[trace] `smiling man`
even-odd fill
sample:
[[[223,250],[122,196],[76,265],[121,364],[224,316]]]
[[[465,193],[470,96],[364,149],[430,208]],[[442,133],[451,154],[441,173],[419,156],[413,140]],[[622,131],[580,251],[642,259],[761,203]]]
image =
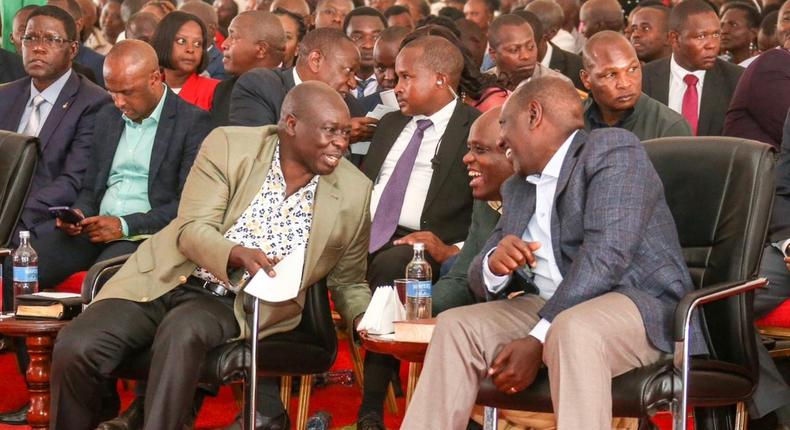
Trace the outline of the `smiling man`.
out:
[[[622,34],[606,30],[595,34],[589,39],[583,50],[583,69],[580,75],[584,85],[593,95],[584,102],[585,128],[589,130],[608,127],[619,127],[630,131],[642,140],[670,136],[691,136],[691,129],[683,117],[659,102],[642,93],[642,78],[641,65],[633,47]]]
[[[685,118],[691,127],[694,135],[721,135],[727,109],[743,69],[718,58],[720,48],[721,26],[715,11],[704,0],[685,0],[671,9],[669,20],[669,35],[673,56],[646,64],[643,69],[643,92],[679,113]]]
[[[61,331],[53,351],[51,429],[87,430],[96,428],[96,401],[109,374],[104,370],[115,368],[134,350],[151,347],[152,359],[145,400],[144,430],[179,429],[188,421],[201,365],[207,352],[225,342],[251,334],[242,305],[245,293],[234,288],[245,276],[263,270],[273,276],[273,262],[304,248],[305,266],[298,298],[276,305],[262,304],[261,337],[294,329],[299,323],[307,289],[325,277],[337,310],[351,327],[369,304],[370,292],[365,282],[366,254],[370,229],[369,203],[371,183],[341,155],[346,151],[351,127],[349,111],[336,91],[321,82],[308,82],[295,87],[284,100],[279,125],[259,128],[218,128],[206,138],[186,182],[179,207],[179,217],[147,241],[105,285],[90,307]]]

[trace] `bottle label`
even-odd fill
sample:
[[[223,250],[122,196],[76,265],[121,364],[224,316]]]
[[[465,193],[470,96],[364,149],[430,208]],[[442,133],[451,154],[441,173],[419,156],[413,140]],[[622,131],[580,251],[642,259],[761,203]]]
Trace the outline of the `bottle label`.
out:
[[[13,269],[13,278],[14,282],[37,282],[38,278],[38,266],[25,266],[21,267],[15,266]]]
[[[412,281],[407,284],[407,297],[426,298],[431,298],[431,290],[432,288],[431,281]]]

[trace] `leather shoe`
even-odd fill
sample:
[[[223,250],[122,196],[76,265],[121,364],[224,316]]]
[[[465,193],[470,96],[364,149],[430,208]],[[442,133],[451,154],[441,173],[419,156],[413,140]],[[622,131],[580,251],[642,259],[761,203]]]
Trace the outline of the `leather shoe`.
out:
[[[137,430],[142,429],[144,417],[144,398],[138,396],[125,411],[119,416],[108,421],[102,422],[97,426],[97,430]]]
[[[4,424],[13,425],[26,425],[27,421],[26,417],[30,409],[30,403],[28,403],[16,410],[0,414],[0,423]]]
[[[277,416],[273,417],[266,417],[256,412],[256,430],[290,430],[290,422],[288,414],[284,412]],[[236,420],[228,426],[221,430],[242,430],[242,417],[238,416]]]
[[[357,430],[386,430],[383,420],[382,416],[378,413],[374,412],[369,412],[358,418],[357,425]]]

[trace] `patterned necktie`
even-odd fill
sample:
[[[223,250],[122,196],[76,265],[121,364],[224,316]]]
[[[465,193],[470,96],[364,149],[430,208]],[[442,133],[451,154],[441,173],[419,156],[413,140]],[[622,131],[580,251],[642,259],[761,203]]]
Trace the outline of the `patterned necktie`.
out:
[[[357,83],[357,98],[361,98],[365,96],[365,91],[367,86],[372,82],[374,78],[370,77],[372,78],[370,78],[366,80],[359,80]]]
[[[694,74],[687,74],[683,79],[687,86],[687,87],[682,100],[682,115],[687,120],[691,127],[693,135],[697,135],[699,111],[699,105],[697,86],[699,80]]]
[[[369,252],[374,253],[389,241],[397,228],[408,183],[426,129],[433,125],[431,120],[417,120],[417,128],[407,146],[397,162],[387,183],[382,193],[372,222]]]
[[[42,95],[38,93],[31,102],[32,106],[32,110],[26,126],[22,133],[22,134],[30,136],[35,136],[37,137],[40,130],[40,107],[42,103],[46,101]]]

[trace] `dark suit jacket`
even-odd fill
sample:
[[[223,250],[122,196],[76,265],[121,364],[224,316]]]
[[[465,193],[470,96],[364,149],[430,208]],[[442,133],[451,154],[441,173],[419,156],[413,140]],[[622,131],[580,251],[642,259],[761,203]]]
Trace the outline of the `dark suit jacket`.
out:
[[[786,113],[790,107],[790,51],[782,48],[776,48],[761,54],[744,73],[738,84],[726,115],[724,127],[724,135],[756,140],[773,145],[778,148],[782,142],[782,132]]]
[[[772,222],[769,231],[770,242],[780,242],[790,238],[790,111],[788,111],[786,117],[784,125],[784,133],[779,158],[775,168],[776,182],[776,194],[772,216]]]
[[[22,57],[4,49],[0,49],[0,84],[1,84],[17,80],[27,75],[23,66]]]
[[[580,130],[573,140],[562,164],[551,215],[551,234],[554,257],[563,279],[556,291],[539,312],[541,317],[551,322],[563,310],[609,292],[618,292],[627,296],[638,306],[651,344],[666,352],[673,352],[672,330],[674,310],[680,299],[694,288],[682,254],[674,220],[666,203],[662,184],[638,138],[624,129],[606,128],[587,133]],[[497,245],[504,236],[511,234],[521,237],[535,211],[536,187],[517,174],[502,186],[503,214],[487,243],[470,266],[470,286],[478,297],[492,299],[483,282],[482,266],[484,255]],[[692,353],[705,353],[705,345],[697,324],[692,341]]]
[[[563,50],[554,44],[550,43],[553,48],[552,56],[549,63],[549,68],[559,72],[572,80],[575,87],[585,92],[589,91],[583,86],[579,72],[583,69],[582,59],[579,55]]]
[[[379,90],[377,92],[361,98],[357,99],[362,108],[366,113],[374,110],[377,105],[382,104],[382,101]]]
[[[210,118],[208,113],[186,102],[168,89],[156,133],[149,166],[148,187],[148,197],[152,209],[146,213],[136,213],[123,216],[128,226],[130,236],[155,233],[175,218],[183,185],[196,156],[201,143],[211,129]],[[101,202],[106,191],[112,163],[125,125],[120,112],[113,104],[104,107],[96,116],[96,123],[102,125],[102,133],[95,134],[91,157],[92,162],[87,171],[84,182],[74,207],[81,209],[86,216],[98,215]]]
[[[230,124],[229,116],[230,114],[231,94],[238,77],[231,77],[231,78],[220,82],[216,87],[214,93],[210,112],[213,126],[215,127],[226,126]]]
[[[21,218],[22,225],[29,230],[42,222],[51,219],[47,209],[53,206],[68,206],[74,203],[88,165],[91,145],[93,141],[94,128],[96,114],[100,108],[112,100],[105,90],[75,72],[71,74],[39,133],[39,159]],[[5,100],[0,105],[0,129],[16,132],[30,95],[31,78],[28,77],[0,86],[0,100]]]
[[[90,69],[93,73],[97,84],[104,87],[103,67],[104,61],[104,56],[89,48],[81,44],[77,55],[74,60],[76,62]]]
[[[293,75],[293,68],[283,69],[276,69],[256,68],[245,73],[239,77],[231,92],[230,118],[230,125],[252,126],[259,126],[275,124],[279,121],[281,106],[286,94],[295,86]],[[352,117],[360,117],[366,114],[353,96],[346,95],[345,100]]]
[[[722,135],[725,115],[740,77],[745,69],[717,58],[714,67],[706,72],[702,92],[697,135],[702,136],[717,136]],[[668,102],[670,75],[670,58],[664,58],[649,63],[643,66],[642,72],[643,80],[643,92],[667,106]]]
[[[470,188],[467,170],[462,160],[467,151],[466,143],[471,125],[480,114],[478,110],[458,101],[445,132],[441,139],[436,158],[436,162],[421,216],[420,230],[434,232],[446,245],[462,241],[467,235],[470,223],[473,200]],[[411,119],[398,111],[389,113],[382,117],[377,127],[368,152],[364,160],[362,170],[375,184],[383,164],[393,145]]]

